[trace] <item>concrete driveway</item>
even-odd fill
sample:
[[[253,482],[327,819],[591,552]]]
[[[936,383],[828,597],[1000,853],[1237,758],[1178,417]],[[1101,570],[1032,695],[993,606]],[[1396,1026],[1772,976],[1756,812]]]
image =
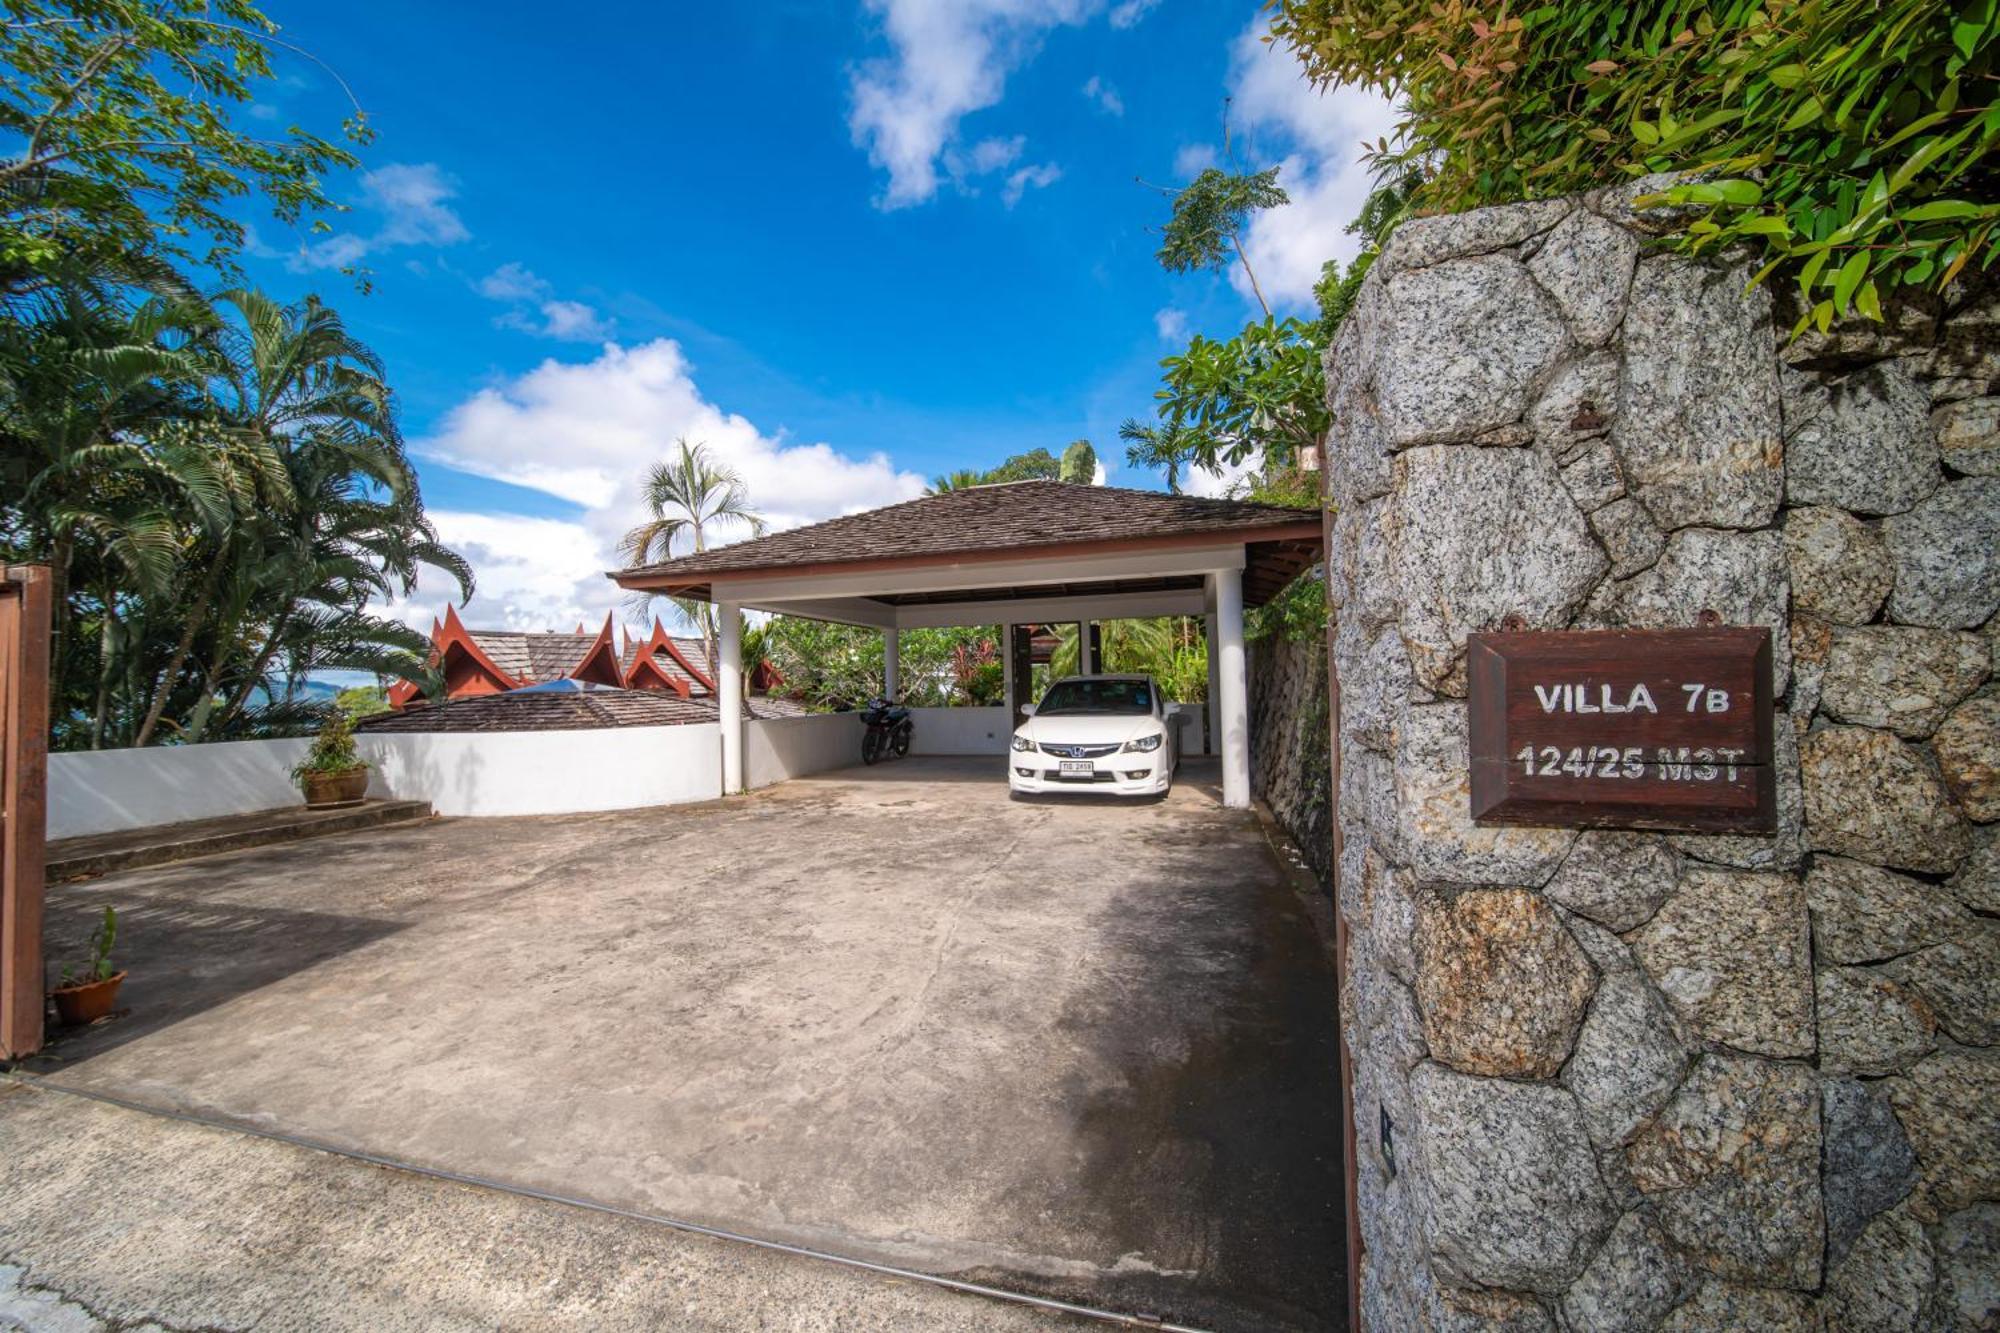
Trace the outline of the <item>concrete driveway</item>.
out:
[[[1334,985],[1308,913],[1253,817],[1225,809],[1197,770],[1163,803],[1009,802],[995,761],[909,760],[828,775],[705,806],[556,818],[434,821],[121,874],[53,891],[51,946],[80,940],[104,903],[120,908],[130,1015],[55,1046],[46,1081],[412,1162],[922,1270],[1220,1329],[1338,1328],[1345,1303]]]

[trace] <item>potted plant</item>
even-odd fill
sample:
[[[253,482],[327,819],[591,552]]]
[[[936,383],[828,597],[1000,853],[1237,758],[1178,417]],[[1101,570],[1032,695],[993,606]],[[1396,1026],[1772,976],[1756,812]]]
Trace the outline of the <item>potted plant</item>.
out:
[[[118,991],[127,973],[121,970],[114,971],[110,956],[116,939],[117,921],[115,910],[107,905],[102,920],[90,937],[91,958],[80,977],[72,967],[65,966],[58,984],[52,993],[61,1022],[73,1026],[91,1023],[109,1014],[114,1007]]]
[[[292,771],[292,776],[300,785],[308,808],[326,808],[359,804],[364,799],[368,783],[368,765],[357,753],[352,732],[352,721],[344,711],[336,711],[327,718],[307,755]]]

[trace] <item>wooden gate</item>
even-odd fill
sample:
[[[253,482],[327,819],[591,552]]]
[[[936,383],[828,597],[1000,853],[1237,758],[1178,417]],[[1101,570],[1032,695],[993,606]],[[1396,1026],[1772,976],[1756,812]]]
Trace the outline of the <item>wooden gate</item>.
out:
[[[0,1058],[19,1058],[40,1049],[43,1037],[44,999],[42,936],[46,815],[51,585],[49,569],[38,566],[9,566],[0,582]]]

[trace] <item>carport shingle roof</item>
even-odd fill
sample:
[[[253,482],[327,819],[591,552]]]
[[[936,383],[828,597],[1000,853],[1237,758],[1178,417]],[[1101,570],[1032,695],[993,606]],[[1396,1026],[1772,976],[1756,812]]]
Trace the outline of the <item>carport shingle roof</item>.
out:
[[[1288,525],[1317,524],[1315,512],[1245,501],[1204,498],[1130,489],[1037,480],[948,491],[618,573],[613,577],[669,580],[766,569],[887,559],[1002,551],[1018,547],[1184,536],[1223,538]]]

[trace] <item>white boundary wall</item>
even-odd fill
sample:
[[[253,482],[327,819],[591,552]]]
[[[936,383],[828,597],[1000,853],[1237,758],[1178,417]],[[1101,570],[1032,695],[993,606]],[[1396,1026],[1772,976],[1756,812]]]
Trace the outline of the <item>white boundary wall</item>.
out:
[[[859,763],[863,726],[856,712],[745,721],[745,786],[753,790],[798,777]]]
[[[221,816],[300,804],[301,795],[288,773],[310,747],[306,738],[50,754],[48,764],[48,837],[54,839]]]
[[[913,709],[912,754],[932,756],[1006,754],[1012,731],[1005,706],[980,707],[921,707]]]
[[[502,733],[388,733],[356,738],[362,752],[374,765],[369,791],[370,796],[429,800],[438,815],[477,816],[572,813],[649,807],[717,799],[721,794],[718,725],[708,723],[657,727]]]
[[[440,815],[479,816],[568,813],[687,803],[720,797],[720,732],[716,723],[664,727],[509,733],[389,733],[357,737],[361,752],[373,763],[370,796],[429,800]],[[55,754],[49,760],[49,838],[64,838],[297,805],[301,798],[288,773],[309,747],[305,738]],[[856,713],[750,720],[746,725],[746,780],[752,788],[859,763],[862,726]],[[1004,755],[1011,732],[1005,707],[915,708],[913,754],[932,755]],[[1199,707],[1176,706],[1195,715],[1181,732],[1188,753],[1199,751]]]
[[[586,812],[696,802],[720,797],[719,728],[715,723],[641,728],[509,733],[406,733],[357,736],[357,746],[372,765],[369,796],[428,800],[440,815],[484,816]],[[302,799],[288,772],[311,744],[305,738],[55,754],[50,757],[48,837],[64,838],[298,805]]]

